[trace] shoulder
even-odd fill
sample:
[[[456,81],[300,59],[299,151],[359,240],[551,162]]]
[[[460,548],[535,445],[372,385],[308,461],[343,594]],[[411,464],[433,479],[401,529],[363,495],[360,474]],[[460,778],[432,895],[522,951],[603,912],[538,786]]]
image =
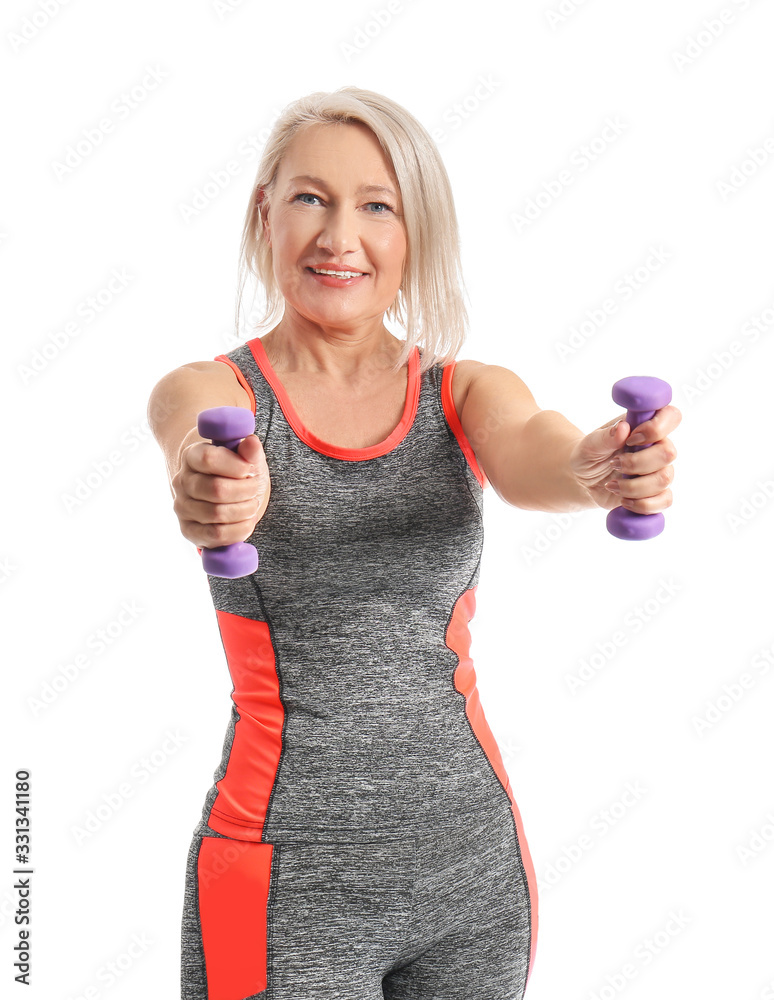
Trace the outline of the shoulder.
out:
[[[210,361],[198,361],[189,363],[176,370],[181,372],[187,370],[200,373],[204,380],[210,385],[221,392],[230,393],[234,396],[234,405],[254,410],[254,400],[244,386],[244,378],[239,375],[235,366],[227,362],[214,360]]]
[[[506,396],[527,404],[534,404],[534,400],[530,391],[521,378],[512,371],[499,365],[492,365],[473,360],[460,360],[456,362],[452,380],[452,394],[457,414],[461,419],[466,401],[473,396],[477,402],[487,403]]]
[[[488,367],[481,362],[473,360],[457,360],[453,371],[451,390],[456,413],[460,418],[469,389],[479,370]]]
[[[515,434],[537,407],[530,391],[515,373],[501,366],[487,364],[474,360],[457,360],[453,373],[451,389],[454,406],[465,440],[465,447],[470,447],[483,473],[485,486],[491,483],[499,494],[498,484],[501,479],[501,456],[506,450],[505,444],[511,434]]]
[[[489,441],[492,437],[492,426],[509,426],[511,431],[518,425],[525,423],[539,408],[529,388],[517,374],[503,366],[474,363],[475,367],[467,369],[464,399],[458,415],[464,430],[471,440]]]
[[[218,405],[234,405],[255,411],[252,399],[229,364],[217,361],[194,361],[167,372],[154,386],[149,401],[149,411],[166,414],[180,406],[180,400],[190,401],[201,409]]]
[[[527,422],[540,409],[529,389],[520,377],[505,367],[468,361],[464,363],[460,385],[460,403],[455,397],[455,406],[462,429],[484,474],[499,495],[503,497],[510,481],[510,455]]]

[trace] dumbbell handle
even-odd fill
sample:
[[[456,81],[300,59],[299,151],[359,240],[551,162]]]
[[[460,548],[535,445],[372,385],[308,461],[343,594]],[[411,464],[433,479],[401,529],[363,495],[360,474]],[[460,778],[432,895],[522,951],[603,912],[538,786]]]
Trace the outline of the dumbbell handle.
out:
[[[612,392],[613,400],[618,404],[627,408],[626,420],[632,430],[653,417],[656,412],[671,401],[672,391],[669,384],[660,379],[648,376],[631,376],[615,382]],[[644,540],[655,537],[663,531],[665,521],[662,513],[644,514],[631,511],[621,505],[609,511],[606,521],[608,531],[616,537],[627,540]],[[652,443],[623,447],[626,452],[638,451],[653,446]],[[629,479],[637,477],[622,474],[622,478]]]
[[[201,437],[210,439],[213,445],[226,447],[235,452],[243,439],[255,431],[255,420],[252,412],[242,407],[222,406],[208,409],[200,412],[197,420],[197,430]],[[232,579],[250,575],[257,570],[259,559],[256,547],[244,541],[229,545],[210,548],[202,548],[201,552],[203,568],[208,575]]]

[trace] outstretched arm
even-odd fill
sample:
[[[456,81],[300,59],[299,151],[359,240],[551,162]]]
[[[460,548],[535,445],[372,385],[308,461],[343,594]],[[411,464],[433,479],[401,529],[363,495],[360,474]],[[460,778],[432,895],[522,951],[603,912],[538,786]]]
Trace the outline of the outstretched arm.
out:
[[[541,410],[526,385],[516,374],[501,366],[483,365],[472,375],[460,420],[478,461],[497,494],[508,504],[525,509],[552,512],[570,512],[597,507],[608,509],[622,504],[639,513],[653,513],[672,505],[671,491],[665,488],[673,481],[672,462],[678,453],[667,436],[681,421],[680,410],[667,405],[637,429],[646,439],[627,441],[633,435],[622,414],[586,435],[555,410]],[[655,443],[641,452],[623,453],[624,444]],[[609,482],[618,487],[618,493],[608,488]],[[623,479],[624,474],[640,478]]]

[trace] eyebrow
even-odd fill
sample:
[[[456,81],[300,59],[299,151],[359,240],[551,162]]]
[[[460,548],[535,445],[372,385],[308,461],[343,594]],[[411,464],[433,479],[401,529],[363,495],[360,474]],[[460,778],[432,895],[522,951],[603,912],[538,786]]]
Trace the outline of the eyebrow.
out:
[[[396,192],[390,187],[379,185],[360,185],[357,189],[356,193],[372,192],[385,193],[392,195],[393,197],[397,197]],[[290,179],[289,183],[300,182],[307,182],[317,185],[322,188],[327,188],[326,182],[319,178],[309,175],[300,175]]]

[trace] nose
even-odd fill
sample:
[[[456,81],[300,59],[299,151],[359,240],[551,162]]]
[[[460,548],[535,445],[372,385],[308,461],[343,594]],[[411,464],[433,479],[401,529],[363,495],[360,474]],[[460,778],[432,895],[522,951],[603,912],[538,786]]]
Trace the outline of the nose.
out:
[[[316,241],[316,246],[320,249],[324,249],[330,252],[332,256],[339,257],[345,252],[358,249],[360,244],[359,229],[357,216],[355,211],[344,206],[339,206],[326,212],[323,227]]]

